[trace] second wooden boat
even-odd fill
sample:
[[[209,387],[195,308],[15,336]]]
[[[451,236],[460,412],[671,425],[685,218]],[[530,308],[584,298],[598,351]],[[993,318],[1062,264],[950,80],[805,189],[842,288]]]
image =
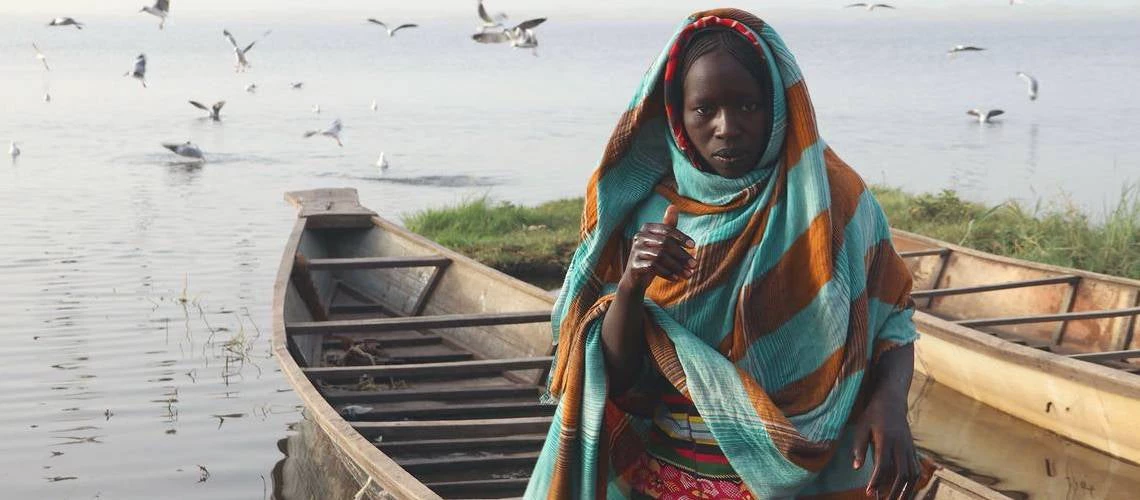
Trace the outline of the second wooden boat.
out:
[[[1033,424],[1116,457],[1140,464],[1140,430],[1133,426],[1140,409],[1140,353],[1140,281],[1006,258],[895,230],[894,245],[906,259],[914,277],[915,289],[912,295],[919,309],[914,318],[921,336],[916,345],[916,370],[970,397]]]

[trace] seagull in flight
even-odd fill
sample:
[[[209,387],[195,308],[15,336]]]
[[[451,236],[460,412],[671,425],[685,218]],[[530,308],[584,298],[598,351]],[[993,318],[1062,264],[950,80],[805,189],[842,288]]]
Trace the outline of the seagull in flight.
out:
[[[317,114],[321,113],[321,109],[319,104],[315,104],[312,108],[311,110],[312,112]]]
[[[245,72],[250,66],[250,65],[246,56],[247,52],[252,49],[256,42],[257,41],[252,42],[244,48],[240,47],[231,33],[224,29],[223,32],[224,37],[226,38],[233,47],[236,62],[235,63],[235,72]]]
[[[515,48],[529,48],[534,50],[534,54],[537,55],[537,51],[538,41],[533,29],[545,22],[547,18],[535,18],[520,23],[514,27],[501,31],[490,31],[479,33],[472,35],[472,39],[477,42],[487,44],[508,43]]]
[[[203,110],[209,112],[209,118],[215,121],[220,121],[220,112],[226,102],[224,101],[219,101],[213,104],[213,106],[209,107],[197,101],[189,100],[188,103],[195,107]]]
[[[881,3],[865,3],[861,2],[859,3],[853,3],[845,6],[845,8],[860,7],[864,7],[868,11],[872,11],[878,8],[893,9],[897,9],[889,4]]]
[[[159,28],[160,30],[164,28],[164,24],[170,8],[170,0],[156,0],[154,6],[145,6],[141,8],[139,12],[143,12],[151,14],[158,17],[160,19]]]
[[[13,161],[21,154],[21,150],[20,150],[16,141],[11,141],[10,146],[8,152],[9,156],[11,157]]]
[[[291,84],[290,82],[290,87],[295,90],[299,90],[303,88],[304,84],[303,82],[292,82]]]
[[[402,24],[393,28],[391,28],[386,24],[374,18],[368,18],[367,21],[381,26],[381,27],[385,28],[389,37],[393,37],[395,33],[402,29],[409,28],[415,28],[419,25],[410,23]]]
[[[376,99],[373,99],[371,103],[370,108],[374,112],[378,110],[378,103]]]
[[[82,30],[84,25],[85,24],[81,23],[70,17],[56,17],[49,22],[47,26],[75,26],[77,29]]]
[[[139,54],[136,59],[132,70],[124,74],[124,76],[129,76],[139,80],[145,89],[147,86],[145,78],[147,59],[145,54]]]
[[[254,83],[250,83],[243,89],[248,93],[256,93],[257,87],[258,86]]]
[[[1019,71],[1015,74],[1027,83],[1027,88],[1029,99],[1034,102],[1038,96],[1038,81],[1035,77],[1023,72]]]
[[[35,43],[31,43],[35,51],[37,59],[42,62],[42,63],[45,68],[45,70],[50,71],[50,68],[48,64],[47,57],[43,54]]]
[[[344,147],[340,139],[340,134],[342,130],[342,121],[338,118],[327,128],[324,130],[311,130],[304,133],[304,137],[307,138],[317,135],[329,137],[335,140],[339,146]]]
[[[180,156],[199,159],[204,159],[204,155],[201,149],[196,145],[188,141],[182,144],[168,143],[162,143],[163,147]]]
[[[990,123],[992,122],[992,118],[1004,114],[1004,111],[1000,109],[986,110],[972,109],[966,112],[968,115],[976,117],[979,124]]]
[[[480,32],[484,32],[490,29],[504,29],[504,23],[508,17],[505,13],[499,12],[494,15],[489,15],[485,8],[482,0],[479,0],[478,5],[478,15],[482,22],[480,28]]]
[[[969,45],[960,45],[956,45],[947,51],[947,55],[953,55],[960,52],[976,52],[985,51],[986,49],[982,47],[975,46]]]

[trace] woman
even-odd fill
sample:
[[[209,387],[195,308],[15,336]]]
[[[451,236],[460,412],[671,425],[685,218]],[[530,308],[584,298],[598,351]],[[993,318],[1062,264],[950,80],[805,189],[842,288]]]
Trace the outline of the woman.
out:
[[[906,396],[912,373],[914,332],[909,272],[893,248],[883,211],[861,181],[818,137],[811,103],[794,59],[772,28],[745,12],[723,8],[690,16],[649,72],[619,124],[587,189],[582,236],[552,318],[558,352],[549,383],[559,407],[527,492],[527,498],[656,498],[911,497],[923,476],[906,419]]]

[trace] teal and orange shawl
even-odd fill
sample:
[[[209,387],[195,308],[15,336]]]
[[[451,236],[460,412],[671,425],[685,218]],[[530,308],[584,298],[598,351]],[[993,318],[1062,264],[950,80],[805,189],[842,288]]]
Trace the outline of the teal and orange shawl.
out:
[[[557,354],[549,381],[550,394],[559,406],[526,493],[527,498],[621,498],[629,495],[628,471],[645,446],[644,437],[652,422],[635,411],[636,393],[618,403],[608,397],[600,326],[624,267],[632,235],[643,221],[660,221],[667,204],[675,204],[681,212],[678,228],[696,240],[697,273],[681,282],[653,281],[644,304],[648,364],[694,403],[731,464],[753,494],[761,498],[854,494],[868,483],[873,457],[858,471],[852,469],[849,421],[861,408],[867,377],[879,353],[915,340],[910,274],[891,244],[889,226],[878,203],[859,178],[819,137],[812,107],[799,67],[777,33],[760,19],[740,10],[724,9],[694,13],[683,24],[649,71],[612,135],[602,161],[588,182],[580,243],[557,301],[552,322]],[[742,178],[729,180],[694,167],[682,133],[666,112],[664,94],[684,45],[695,31],[713,25],[734,29],[758,46],[773,76],[774,120],[769,148],[757,168]]]

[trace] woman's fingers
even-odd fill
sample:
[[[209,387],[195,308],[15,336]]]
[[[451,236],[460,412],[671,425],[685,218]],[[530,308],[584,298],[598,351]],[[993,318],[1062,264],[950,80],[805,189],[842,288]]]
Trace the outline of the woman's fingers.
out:
[[[679,210],[675,205],[671,204],[667,206],[664,214],[662,222],[663,224],[674,228],[677,224],[679,216]]]
[[[688,248],[695,248],[695,242],[689,236],[672,226],[664,224],[652,223],[645,223],[641,229],[640,234],[649,233],[668,237],[675,240],[681,245]]]
[[[868,494],[877,496],[883,493],[890,473],[894,468],[890,461],[890,455],[885,453],[883,441],[877,431],[872,430],[872,435],[871,439],[873,443],[874,453],[874,467],[867,489]]]
[[[691,271],[683,261],[671,255],[666,249],[660,248],[647,248],[634,256],[635,266],[645,269],[652,269],[654,273],[667,279],[686,278],[691,275]]]
[[[855,428],[855,436],[853,446],[853,469],[859,469],[862,467],[867,451],[870,439],[870,432],[863,424],[857,424]]]
[[[900,446],[894,446],[891,454],[893,467],[893,480],[890,489],[889,499],[898,499],[903,498],[902,494],[909,480],[909,460],[906,460]]]

